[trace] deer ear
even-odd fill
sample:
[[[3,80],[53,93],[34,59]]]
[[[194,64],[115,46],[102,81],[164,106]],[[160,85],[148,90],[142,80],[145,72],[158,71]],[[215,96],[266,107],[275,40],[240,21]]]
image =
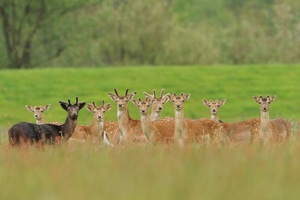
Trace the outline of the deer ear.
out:
[[[170,94],[168,92],[167,94],[163,96],[163,102],[166,103],[170,100]]]
[[[192,94],[187,94],[185,97],[185,101],[189,99],[191,95]]]
[[[149,98],[153,99],[154,97],[154,96],[146,92],[143,92],[144,95]]]
[[[172,96],[168,93],[169,94],[164,95],[169,98],[170,101],[172,98]]]
[[[225,104],[226,100],[227,99],[224,99],[220,101],[220,106],[223,106]]]
[[[44,106],[44,111],[48,110],[50,108],[51,104],[48,104]]]
[[[202,99],[203,104],[206,106],[208,106],[208,101],[204,99]]]
[[[128,101],[132,101],[133,98],[136,93],[137,92],[133,92],[127,95],[127,97]]]
[[[259,102],[259,101],[258,97],[253,96],[252,98],[253,98],[255,102]]]
[[[117,97],[117,95],[110,93],[108,93],[108,96],[114,101],[116,101]]]
[[[108,103],[107,105],[106,103],[105,110],[108,111],[112,108],[112,105]]]
[[[68,104],[64,102],[60,101],[59,102],[60,104],[63,109],[67,111],[68,109]]]
[[[28,105],[25,106],[25,107],[29,112],[33,112],[33,107]]]
[[[275,100],[276,98],[275,94],[274,97],[273,95],[270,99],[271,102]]]
[[[93,112],[93,108],[94,108],[93,104],[88,104],[86,107],[87,110],[91,112]]]
[[[138,106],[138,104],[136,100],[131,100],[132,103],[136,106]]]
[[[80,111],[84,106],[85,106],[86,102],[79,102],[78,105]]]

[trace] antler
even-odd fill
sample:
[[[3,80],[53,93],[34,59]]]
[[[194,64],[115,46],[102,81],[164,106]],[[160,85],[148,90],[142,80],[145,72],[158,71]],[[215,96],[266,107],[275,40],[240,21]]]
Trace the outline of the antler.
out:
[[[156,98],[156,90],[154,88],[153,92],[153,96],[155,100]]]
[[[115,87],[114,90],[117,96],[119,96],[118,92],[117,91]]]
[[[94,101],[92,103],[95,108],[96,106],[96,105]]]
[[[164,89],[162,89],[161,92],[161,96],[160,97],[162,98],[164,94]]]
[[[76,101],[75,105],[79,104],[78,103],[78,97],[76,95]]]
[[[128,91],[129,89],[127,87],[125,94],[126,97],[128,93]]]
[[[102,101],[102,106],[104,106],[104,98]]]

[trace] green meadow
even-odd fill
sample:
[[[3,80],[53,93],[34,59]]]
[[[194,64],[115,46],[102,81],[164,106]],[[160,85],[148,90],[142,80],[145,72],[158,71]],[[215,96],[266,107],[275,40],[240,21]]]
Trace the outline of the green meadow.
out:
[[[154,67],[150,66],[138,67],[81,68],[57,68],[18,70],[2,70],[0,76],[0,199],[101,199],[250,199],[299,199],[300,172],[300,147],[296,138],[295,124],[300,120],[300,110],[298,103],[300,96],[299,89],[300,65],[246,65],[244,66],[174,66]],[[233,122],[260,116],[259,105],[253,101],[252,96],[277,95],[276,99],[270,106],[270,118],[285,118],[291,121],[294,127],[292,141],[285,145],[216,147],[206,147],[195,145],[179,149],[176,145],[164,146],[126,146],[111,148],[92,146],[68,147],[70,146],[20,149],[9,148],[7,140],[7,129],[12,125],[21,121],[35,122],[32,114],[25,109],[25,105],[42,105],[51,104],[50,109],[45,112],[46,121],[64,122],[67,113],[60,107],[58,100],[74,102],[77,95],[80,101],[100,103],[103,99],[114,107],[106,114],[105,120],[116,121],[117,112],[115,103],[108,96],[109,91],[113,93],[115,87],[122,96],[126,89],[137,92],[135,98],[144,98],[143,91],[150,93],[155,89],[159,92],[163,87],[167,93],[190,93],[192,97],[185,103],[184,112],[186,118],[209,118],[209,109],[203,105],[202,99],[226,99],[226,103],[219,111],[220,119],[226,122]],[[90,125],[94,116],[84,108],[79,113],[78,125]],[[174,116],[172,103],[167,102],[161,116]],[[139,119],[138,109],[129,102],[129,111],[132,118]]]

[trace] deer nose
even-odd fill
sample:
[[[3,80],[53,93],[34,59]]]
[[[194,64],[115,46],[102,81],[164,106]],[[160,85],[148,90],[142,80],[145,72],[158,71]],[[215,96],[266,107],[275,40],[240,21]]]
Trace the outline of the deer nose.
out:
[[[145,110],[141,110],[142,113],[145,113]]]
[[[122,107],[122,104],[118,104],[118,107]]]
[[[36,114],[33,116],[36,118],[39,116]]]
[[[180,108],[180,105],[176,105],[177,108]]]
[[[158,110],[162,110],[162,107],[158,107]]]
[[[97,119],[100,120],[102,119],[102,116],[97,116]]]
[[[71,115],[72,117],[76,117],[78,115],[77,112],[73,112]]]

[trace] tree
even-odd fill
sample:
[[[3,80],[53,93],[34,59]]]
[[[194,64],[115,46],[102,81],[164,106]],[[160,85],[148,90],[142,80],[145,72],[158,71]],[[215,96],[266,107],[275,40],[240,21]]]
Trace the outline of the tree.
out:
[[[0,0],[0,13],[2,25],[1,29],[3,35],[8,63],[8,68],[26,68],[31,67],[52,59],[59,56],[65,48],[64,44],[62,43],[57,44],[54,50],[46,56],[38,59],[39,56],[34,57],[35,62],[32,62],[33,58],[33,52],[37,45],[41,45],[41,41],[37,41],[37,35],[42,33],[44,28],[48,29],[56,23],[68,13],[81,8],[90,3],[92,1],[80,0],[63,1],[57,0],[48,1],[44,0]]]

